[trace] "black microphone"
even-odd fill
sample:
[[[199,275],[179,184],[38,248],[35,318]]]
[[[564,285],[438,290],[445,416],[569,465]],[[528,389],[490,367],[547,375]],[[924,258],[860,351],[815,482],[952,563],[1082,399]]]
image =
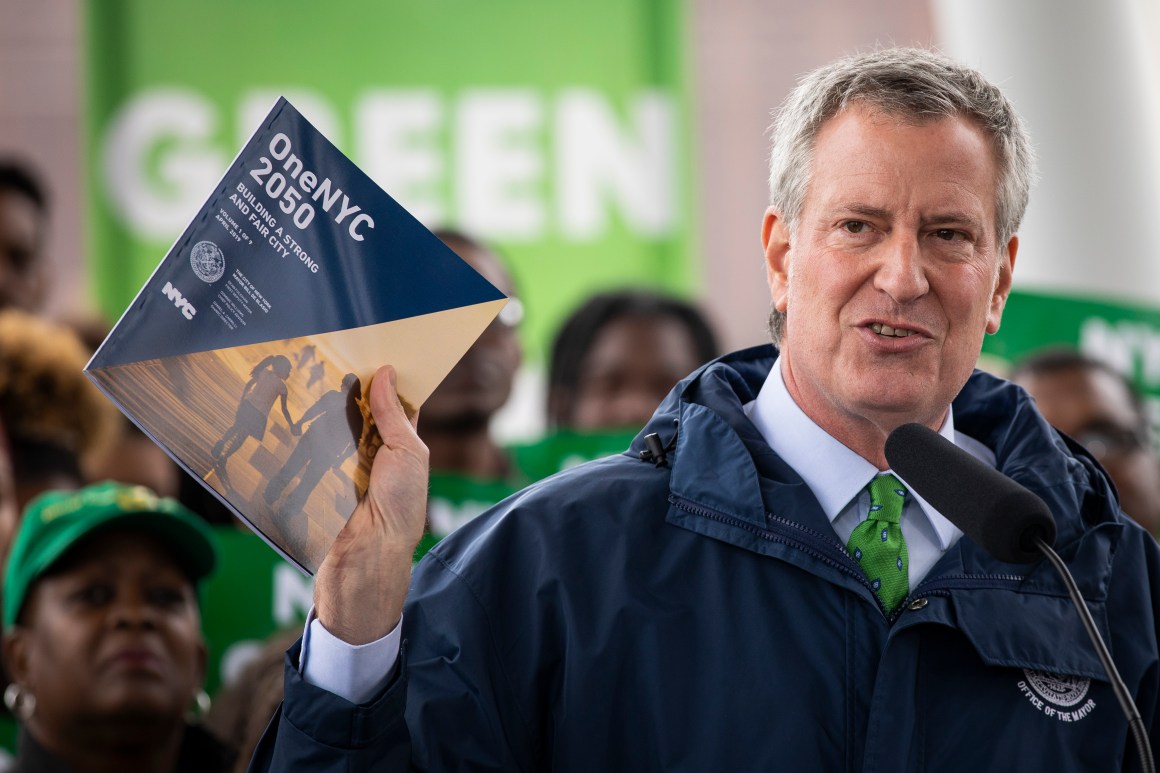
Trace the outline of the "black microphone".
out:
[[[1021,485],[972,456],[924,425],[912,423],[899,426],[887,437],[884,454],[892,469],[925,500],[995,558],[1008,563],[1035,563],[1043,557],[1036,543],[1037,537],[1050,546],[1054,544],[1056,532],[1054,518],[1043,500]]]
[[[1032,563],[1045,556],[1063,580],[1106,673],[1129,726],[1143,770],[1152,773],[1156,770],[1146,729],[1132,697],[1114,664],[1083,598],[1065,563],[1052,548],[1056,534],[1054,518],[1043,500],[1027,489],[969,454],[924,425],[910,422],[897,428],[887,438],[884,451],[891,468],[918,494],[992,556],[1007,563]]]

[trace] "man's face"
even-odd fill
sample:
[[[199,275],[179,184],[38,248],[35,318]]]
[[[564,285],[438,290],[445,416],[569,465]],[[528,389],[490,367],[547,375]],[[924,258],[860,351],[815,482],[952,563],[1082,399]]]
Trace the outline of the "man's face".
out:
[[[989,141],[970,121],[956,117],[915,125],[856,104],[828,121],[817,136],[809,186],[795,234],[774,210],[767,211],[762,233],[774,306],[788,313],[782,346],[783,372],[791,395],[815,422],[867,458],[881,462],[881,439],[894,427],[913,420],[936,428],[974,366],[985,332],[996,332],[1010,284],[1017,241],[997,246],[995,227],[996,164]]]
[[[31,311],[39,311],[45,296],[45,272],[41,250],[44,226],[43,213],[36,203],[21,192],[10,190],[0,190],[0,308],[15,307]]]

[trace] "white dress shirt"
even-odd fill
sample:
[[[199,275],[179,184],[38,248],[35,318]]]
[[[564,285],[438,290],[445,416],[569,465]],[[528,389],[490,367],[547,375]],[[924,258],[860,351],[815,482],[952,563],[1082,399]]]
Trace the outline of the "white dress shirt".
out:
[[[843,546],[869,511],[870,501],[866,486],[879,470],[819,427],[800,408],[787,392],[778,358],[756,399],[743,408],[771,448],[798,472],[818,500]],[[311,609],[303,639],[300,667],[304,680],[359,705],[368,701],[384,687],[398,658],[401,639],[401,622],[386,636],[374,642],[354,647],[331,635],[315,617]],[[913,589],[945,552],[963,533],[906,486],[910,493],[902,514],[901,527],[907,544],[909,585]],[[954,431],[952,413],[950,409],[939,433],[990,466],[995,466],[994,454],[980,442]]]
[[[744,406],[744,410],[771,448],[799,474],[816,498],[833,526],[842,545],[846,545],[852,532],[867,515],[871,502],[865,487],[881,471],[830,435],[806,415],[789,394],[781,370],[781,361],[778,357],[756,399]],[[909,493],[902,515],[901,526],[907,549],[909,587],[913,589],[948,548],[962,536],[962,532],[910,488],[900,476]],[[939,431],[941,435],[990,466],[995,466],[995,455],[983,444],[954,430],[952,409],[948,408],[947,416]]]
[[[384,637],[364,645],[351,645],[333,636],[316,617],[312,606],[307,620],[302,642],[299,667],[304,680],[356,704],[364,704],[380,692],[387,682],[398,658],[401,644],[401,622]]]

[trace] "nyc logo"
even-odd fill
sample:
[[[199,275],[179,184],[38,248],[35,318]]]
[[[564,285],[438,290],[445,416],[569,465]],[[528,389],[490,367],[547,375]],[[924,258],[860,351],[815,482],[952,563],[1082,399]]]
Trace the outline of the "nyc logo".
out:
[[[196,314],[196,310],[176,287],[173,286],[171,282],[167,282],[162,289],[164,295],[172,301],[177,309],[178,308],[186,319],[192,320]]]

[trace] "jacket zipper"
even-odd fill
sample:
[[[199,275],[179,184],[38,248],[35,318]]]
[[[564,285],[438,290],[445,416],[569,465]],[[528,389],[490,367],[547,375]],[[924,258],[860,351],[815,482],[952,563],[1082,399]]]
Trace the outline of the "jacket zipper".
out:
[[[996,587],[996,580],[1002,586],[1016,586],[1025,579],[1022,575],[993,575],[977,576],[959,575],[945,576],[921,582],[898,606],[893,613],[887,613],[863,572],[845,547],[794,522],[766,512],[766,520],[781,527],[776,530],[762,529],[742,520],[711,510],[670,494],[669,502],[682,510],[731,526],[741,528],[768,541],[777,542],[797,548],[850,576],[870,591],[884,617],[891,625],[918,599],[933,595],[947,596],[951,590],[984,587]]]
[[[888,621],[891,625],[917,600],[931,596],[950,596],[949,591],[958,589],[991,588],[1010,586],[1012,590],[1026,578],[1021,575],[991,575],[980,576],[954,575],[939,577],[935,579],[922,581],[899,605],[888,617]]]
[[[767,512],[767,520],[783,525],[786,531],[793,530],[790,534],[760,528],[739,519],[696,505],[670,493],[669,500],[671,504],[693,514],[731,526],[741,528],[768,541],[781,543],[800,549],[816,558],[848,575],[869,590],[885,616],[885,611],[865,575],[842,545],[814,533],[797,524]]]

